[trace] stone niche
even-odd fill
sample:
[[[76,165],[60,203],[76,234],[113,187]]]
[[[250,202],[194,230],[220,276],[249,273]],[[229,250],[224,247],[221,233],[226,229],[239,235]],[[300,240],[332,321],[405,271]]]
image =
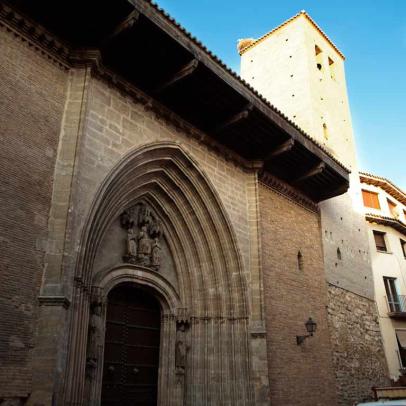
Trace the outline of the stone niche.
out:
[[[116,217],[108,229],[97,252],[94,268],[94,272],[106,271],[119,265],[128,264],[144,267],[160,273],[165,278],[177,289],[177,278],[171,253],[164,230],[163,224],[148,204],[141,202],[129,207],[122,211],[120,215]]]

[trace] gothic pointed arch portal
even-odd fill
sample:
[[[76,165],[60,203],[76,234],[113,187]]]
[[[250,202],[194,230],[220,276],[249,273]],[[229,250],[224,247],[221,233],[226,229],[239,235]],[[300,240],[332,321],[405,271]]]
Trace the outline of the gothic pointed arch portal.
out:
[[[112,281],[130,280],[135,283],[148,285],[159,299],[162,308],[161,345],[159,365],[158,405],[230,404],[254,405],[251,377],[251,363],[248,327],[248,293],[235,236],[222,203],[210,182],[197,165],[179,145],[168,143],[145,146],[130,152],[113,169],[102,184],[95,198],[83,232],[75,278],[77,284],[75,288],[64,399],[67,404],[99,404],[101,387],[101,366],[103,362],[103,342],[97,350],[91,349],[92,333],[88,323],[104,325],[106,300]],[[94,323],[93,307],[101,305],[100,320]],[[96,359],[89,358],[89,352],[98,354]],[[153,253],[153,243],[159,251]]]

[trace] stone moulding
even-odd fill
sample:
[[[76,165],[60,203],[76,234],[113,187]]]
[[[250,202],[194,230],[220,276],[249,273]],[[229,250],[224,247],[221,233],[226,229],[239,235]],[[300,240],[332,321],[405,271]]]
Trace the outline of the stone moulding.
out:
[[[63,296],[39,296],[38,299],[40,306],[60,306],[66,308],[64,309],[68,309],[71,303],[69,299],[67,297]]]
[[[0,4],[0,25],[13,32],[16,37],[32,46],[38,51],[59,66],[65,69],[69,69],[68,55],[70,54],[71,46],[57,38],[39,24],[34,22],[29,18],[20,14],[5,4]]]
[[[268,173],[261,173],[259,179],[260,183],[278,193],[282,195],[305,209],[318,214],[320,210],[318,205],[295,189],[273,176]]]

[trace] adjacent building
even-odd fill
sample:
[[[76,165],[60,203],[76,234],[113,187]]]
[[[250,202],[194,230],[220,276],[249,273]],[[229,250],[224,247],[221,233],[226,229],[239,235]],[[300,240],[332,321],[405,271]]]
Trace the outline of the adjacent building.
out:
[[[370,253],[374,277],[375,295],[386,359],[388,364],[389,374],[392,381],[401,383],[405,383],[406,363],[406,194],[389,180],[366,173],[360,173],[365,217],[368,228],[368,239],[370,247]]]

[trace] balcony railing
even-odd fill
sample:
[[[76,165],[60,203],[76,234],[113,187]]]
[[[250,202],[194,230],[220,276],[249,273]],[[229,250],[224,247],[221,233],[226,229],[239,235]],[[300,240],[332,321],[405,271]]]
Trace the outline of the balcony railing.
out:
[[[390,317],[395,317],[406,318],[406,295],[398,295],[395,297],[386,297],[386,301],[388,306],[388,313]]]

